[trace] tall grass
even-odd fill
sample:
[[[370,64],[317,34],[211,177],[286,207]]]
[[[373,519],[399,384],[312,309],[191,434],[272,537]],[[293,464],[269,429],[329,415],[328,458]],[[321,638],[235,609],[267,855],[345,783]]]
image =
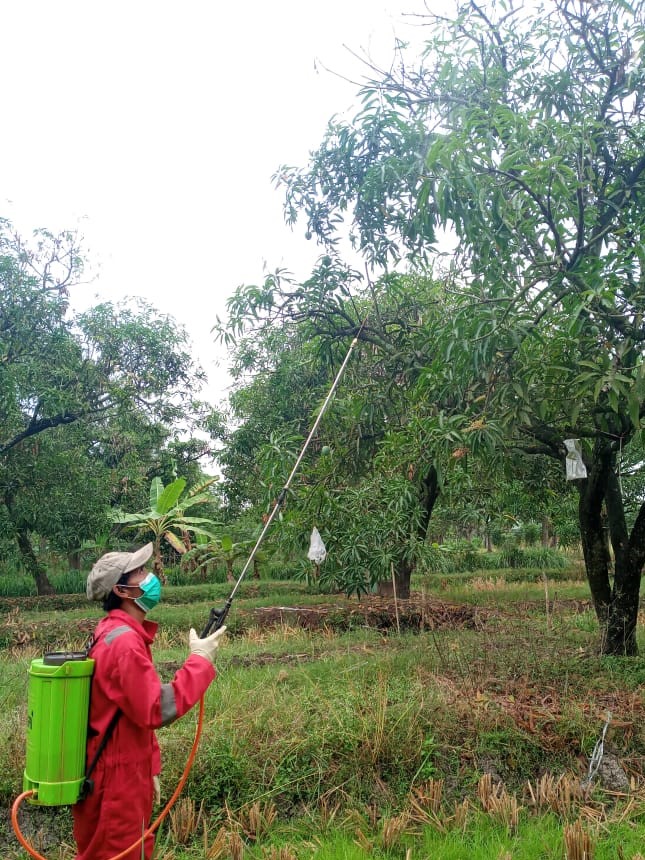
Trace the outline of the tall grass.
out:
[[[173,826],[161,835],[159,857],[177,860],[242,854],[250,858],[393,857],[482,858],[562,858],[565,825],[587,815],[596,858],[608,857],[613,838],[629,860],[645,840],[642,752],[645,747],[645,704],[642,699],[645,658],[609,662],[594,655],[595,628],[558,603],[545,619],[541,582],[507,583],[502,574],[494,588],[478,590],[480,577],[461,575],[461,600],[488,603],[482,626],[474,629],[438,629],[400,635],[365,629],[337,632],[330,625],[314,631],[284,624],[228,636],[218,658],[219,677],[207,693],[205,726],[200,748]],[[0,655],[0,795],[5,805],[19,792],[24,758],[26,685],[29,660],[40,653],[39,629],[73,647],[83,641],[82,625],[101,614],[76,595],[58,598],[66,608],[53,611],[48,601],[32,601],[27,609],[15,605],[5,622],[7,647]],[[581,779],[609,708],[615,717],[610,742],[636,788],[632,798],[615,797],[595,787],[588,797],[573,799],[556,814],[534,799],[546,793],[544,774]],[[162,627],[154,651],[161,678],[168,681],[187,655],[187,633],[228,590],[223,584],[167,588],[165,602],[154,612]],[[183,769],[196,726],[193,715],[159,732],[164,762],[163,785],[169,795]],[[259,602],[292,605],[314,599],[302,585],[247,583],[230,615],[232,631],[239,614]],[[510,602],[521,587],[537,598],[519,611]],[[18,857],[10,835],[0,829],[1,856]],[[481,777],[490,776],[488,795],[477,790]],[[27,632],[31,638],[9,637],[10,632]],[[441,582],[435,579],[436,594],[442,597]],[[645,647],[642,627],[638,644]]]
[[[13,567],[5,568],[0,571],[0,597],[28,597],[37,595],[35,582],[31,576]],[[68,570],[53,571],[48,572],[49,581],[57,594],[76,594],[85,592],[85,587],[87,572]]]
[[[468,541],[441,544],[432,544],[424,547],[419,565],[419,572],[446,574],[509,568],[524,570],[532,568],[564,570],[571,566],[571,559],[563,552],[557,549],[546,547],[520,547],[516,545],[510,545],[494,552],[487,552],[478,547],[472,546]]]

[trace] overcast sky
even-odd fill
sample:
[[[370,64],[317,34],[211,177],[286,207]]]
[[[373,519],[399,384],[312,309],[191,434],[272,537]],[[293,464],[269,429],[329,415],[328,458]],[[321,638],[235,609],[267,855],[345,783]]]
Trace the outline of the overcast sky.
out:
[[[324,68],[355,78],[361,70],[344,45],[386,64],[391,60],[396,35],[407,40],[419,32],[403,14],[422,10],[422,0],[248,0],[244,2],[136,0],[0,0],[3,132],[0,138],[0,214],[26,233],[35,227],[76,228],[83,234],[94,280],[73,293],[75,306],[83,308],[99,298],[117,300],[130,295],[141,296],[188,327],[198,356],[209,375],[208,397],[214,402],[222,395],[226,376],[213,365],[220,354],[209,332],[217,313],[223,314],[225,298],[240,284],[260,281],[264,267],[285,266],[304,277],[318,253],[315,245],[283,225],[282,194],[272,187],[271,176],[281,163],[305,165],[308,152],[318,146],[330,115],[352,109],[356,88]]]

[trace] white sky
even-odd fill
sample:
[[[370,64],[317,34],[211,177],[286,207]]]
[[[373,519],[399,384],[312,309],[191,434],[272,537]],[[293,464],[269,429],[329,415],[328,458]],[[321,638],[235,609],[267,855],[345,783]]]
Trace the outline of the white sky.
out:
[[[303,238],[304,226],[292,233],[282,222],[283,193],[272,188],[271,176],[282,162],[304,166],[308,152],[318,146],[329,117],[351,107],[356,88],[324,70],[325,66],[355,79],[361,70],[343,44],[387,65],[392,57],[395,33],[402,39],[418,38],[418,30],[401,13],[423,11],[423,0],[243,0],[239,2],[139,0],[0,0],[2,106],[3,128],[0,138],[0,212],[25,233],[36,227],[77,228],[83,234],[94,280],[72,294],[77,308],[91,304],[94,296],[115,301],[129,295],[141,296],[188,327],[198,357],[210,377],[206,394],[213,403],[222,397],[227,377],[214,363],[222,351],[213,344],[210,329],[236,285],[261,281],[264,267],[285,266],[304,278],[320,249]]]

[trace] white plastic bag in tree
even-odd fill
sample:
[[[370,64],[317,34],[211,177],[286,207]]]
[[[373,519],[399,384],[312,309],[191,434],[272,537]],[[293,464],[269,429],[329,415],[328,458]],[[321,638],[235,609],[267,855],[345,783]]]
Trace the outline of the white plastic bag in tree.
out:
[[[587,471],[582,458],[582,451],[579,439],[565,439],[564,443],[567,450],[566,459],[566,481],[582,479],[587,477]]]
[[[308,559],[316,565],[319,565],[323,563],[326,557],[326,548],[318,530],[314,527],[311,532],[310,543],[308,554]]]

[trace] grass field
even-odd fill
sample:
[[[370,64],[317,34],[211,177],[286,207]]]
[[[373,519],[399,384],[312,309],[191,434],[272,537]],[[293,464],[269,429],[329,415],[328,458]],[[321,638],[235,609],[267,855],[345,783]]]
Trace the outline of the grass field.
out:
[[[645,658],[609,659],[597,655],[598,633],[586,585],[574,571],[487,571],[414,580],[412,601],[350,600],[336,595],[316,595],[299,582],[245,582],[229,617],[229,634],[218,661],[219,677],[206,695],[205,725],[198,755],[182,797],[158,836],[158,858],[317,858],[323,860],[366,857],[527,860],[534,858],[633,858],[645,853]],[[78,593],[48,599],[0,597],[3,622],[0,626],[0,789],[5,809],[20,790],[24,755],[27,670],[30,659],[49,649],[80,648],[101,613]],[[224,601],[227,585],[168,587],[154,617],[161,625],[154,656],[161,676],[168,680],[186,655],[188,627],[204,625],[211,605]],[[48,858],[73,858],[69,809],[40,810],[28,807],[20,815],[25,830]],[[182,771],[196,726],[191,715],[158,733],[164,758],[162,799],[168,799]],[[585,793],[579,788],[610,712],[603,767]],[[23,858],[6,816],[0,822],[2,857]],[[645,650],[642,612],[639,647]]]

